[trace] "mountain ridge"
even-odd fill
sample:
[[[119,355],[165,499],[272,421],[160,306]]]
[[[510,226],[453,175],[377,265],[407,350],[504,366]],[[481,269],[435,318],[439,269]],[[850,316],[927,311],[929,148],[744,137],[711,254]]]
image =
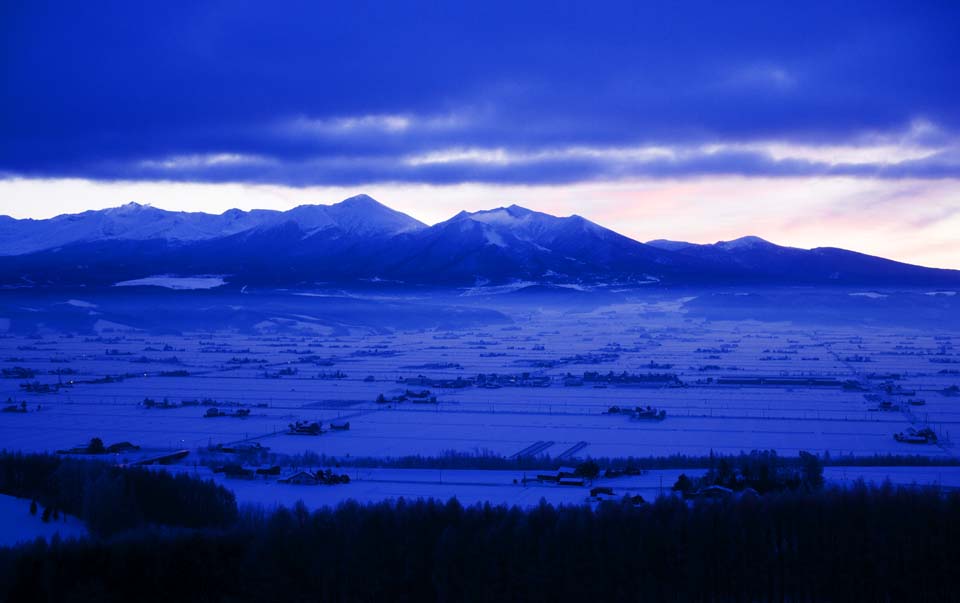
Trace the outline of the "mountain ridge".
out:
[[[76,243],[115,239],[145,240],[158,239],[189,242],[220,238],[260,228],[268,228],[290,220],[307,230],[337,227],[347,231],[362,231],[367,234],[389,235],[428,227],[416,219],[381,204],[367,195],[358,195],[330,205],[301,205],[285,211],[258,209],[249,210],[229,209],[220,214],[165,210],[134,202],[115,207],[72,214],[63,214],[47,219],[15,219],[4,215],[0,221],[0,255],[21,255]]]
[[[660,239],[642,243],[577,215],[559,217],[514,205],[472,212],[462,211],[447,220],[430,226],[362,194],[331,205],[301,205],[286,211],[230,209],[218,215],[195,212],[173,212],[135,203],[109,209],[62,215],[48,220],[0,219],[0,286],[106,285],[161,274],[219,274],[236,285],[310,286],[317,283],[344,283],[381,280],[419,284],[462,286],[523,281],[560,284],[722,285],[727,284],[960,286],[960,271],[920,267],[837,248],[802,249],[777,245],[753,235],[706,245]]]

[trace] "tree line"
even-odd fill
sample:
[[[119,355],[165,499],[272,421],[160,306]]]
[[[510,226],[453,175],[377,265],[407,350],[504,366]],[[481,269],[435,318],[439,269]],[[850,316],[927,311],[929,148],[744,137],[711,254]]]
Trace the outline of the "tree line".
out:
[[[0,601],[385,601],[537,601],[541,600],[680,601],[951,601],[960,590],[960,546],[960,493],[929,488],[856,485],[849,488],[822,487],[822,460],[814,455],[780,458],[772,450],[731,457],[709,456],[706,475],[694,478],[696,488],[713,485],[758,492],[710,499],[667,496],[645,505],[626,499],[589,506],[552,506],[544,502],[531,509],[490,505],[462,506],[456,501],[397,501],[366,505],[351,502],[311,512],[301,503],[289,509],[238,508],[232,494],[213,482],[141,468],[118,468],[103,462],[45,455],[0,453],[0,492],[40,501],[43,506],[83,517],[94,537],[81,540],[38,542],[0,551]],[[599,464],[577,467],[599,471]]]
[[[718,456],[711,454],[708,459],[706,474],[701,477],[691,478],[685,474],[681,474],[672,489],[680,492],[685,496],[690,496],[703,489],[715,486],[737,492],[752,490],[758,493],[801,490],[814,491],[820,489],[824,484],[822,459],[815,455],[801,451],[796,459],[780,457],[773,449],[732,456]]]
[[[292,467],[314,467],[318,466],[372,468],[431,469],[540,470],[554,470],[558,465],[576,462],[572,459],[561,459],[547,455],[508,457],[491,451],[467,452],[450,450],[437,455],[410,455],[395,457],[336,456],[308,451],[298,454],[273,453],[266,449],[252,449],[229,454],[211,450],[200,451],[200,463],[211,467],[234,461],[252,464],[262,464]],[[723,458],[733,460],[754,455],[759,451],[744,451],[734,455],[698,455],[678,454],[644,457],[589,457],[601,467],[617,470],[704,469],[717,460]],[[960,461],[958,457],[891,454],[857,455],[838,455],[825,452],[815,455],[823,466],[959,466]],[[793,457],[780,457],[782,464],[799,467],[805,461],[801,456]]]
[[[310,512],[301,503],[290,509],[244,511],[229,528],[170,533],[142,530],[114,538],[32,544],[0,551],[0,600],[22,601],[599,601],[955,601],[960,590],[960,495],[927,489],[857,484],[849,488],[789,491],[700,502],[665,496],[646,506],[614,501],[597,506],[554,506],[544,503],[528,510],[488,505],[464,507],[456,501],[400,501],[366,505],[351,503]]]
[[[38,501],[44,508],[80,517],[93,535],[106,536],[151,525],[188,528],[212,528],[232,525],[237,520],[238,510],[233,493],[209,480],[200,480],[185,474],[176,474],[139,467],[121,468],[100,460],[78,459],[53,455],[0,452],[0,493]]]

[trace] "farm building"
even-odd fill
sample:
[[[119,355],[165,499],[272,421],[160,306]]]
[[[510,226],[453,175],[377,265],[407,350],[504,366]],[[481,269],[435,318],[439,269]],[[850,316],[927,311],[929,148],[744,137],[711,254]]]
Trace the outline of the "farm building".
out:
[[[320,483],[315,474],[307,471],[300,471],[278,481],[281,483],[297,485],[316,485]]]

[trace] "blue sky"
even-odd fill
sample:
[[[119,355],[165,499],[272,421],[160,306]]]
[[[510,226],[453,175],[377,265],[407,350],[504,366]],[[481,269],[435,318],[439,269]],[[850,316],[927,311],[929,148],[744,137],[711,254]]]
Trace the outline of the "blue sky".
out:
[[[0,61],[0,213],[31,218],[134,200],[177,209],[222,211],[230,207],[284,207],[367,192],[428,222],[443,219],[459,208],[476,209],[514,202],[546,211],[579,213],[640,238],[669,237],[707,241],[753,233],[790,244],[851,246],[900,259],[960,268],[960,76],[960,2],[718,2],[448,3],[229,2],[3,3]]]

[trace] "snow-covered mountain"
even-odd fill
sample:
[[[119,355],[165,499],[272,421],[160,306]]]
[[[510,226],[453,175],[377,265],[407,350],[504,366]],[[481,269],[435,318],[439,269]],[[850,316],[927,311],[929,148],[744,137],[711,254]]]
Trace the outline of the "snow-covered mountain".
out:
[[[319,282],[347,284],[375,280],[437,285],[501,284],[519,281],[560,284],[655,283],[660,285],[827,284],[960,287],[960,271],[923,268],[829,247],[808,250],[779,246],[754,236],[707,245],[661,240],[641,243],[578,216],[558,217],[513,205],[484,211],[461,212],[448,220],[429,227],[362,194],[333,205],[304,205],[285,212],[265,210],[231,210],[219,215],[166,211],[136,204],[44,220],[15,220],[0,216],[0,286],[106,285],[158,275],[223,275],[229,283],[238,285],[309,286]]]
[[[544,281],[623,281],[640,282],[658,279],[661,273],[679,271],[694,263],[686,258],[670,255],[621,235],[578,216],[558,217],[513,205],[496,209],[474,212],[461,212],[449,220],[408,238],[405,251],[388,269],[394,277],[407,280],[425,269],[445,276],[446,280],[462,282],[471,279],[498,282],[514,279]]]
[[[196,212],[173,212],[135,203],[102,210],[62,215],[46,220],[17,220],[4,216],[0,220],[0,255],[20,255],[61,247],[66,245],[114,240],[141,241],[159,240],[188,243],[215,239],[252,231],[273,228],[286,223],[293,223],[306,235],[327,229],[338,229],[346,233],[375,236],[390,236],[427,227],[406,214],[390,209],[365,195],[358,195],[333,205],[303,205],[287,211],[265,210],[244,211],[232,209],[218,215]]]

